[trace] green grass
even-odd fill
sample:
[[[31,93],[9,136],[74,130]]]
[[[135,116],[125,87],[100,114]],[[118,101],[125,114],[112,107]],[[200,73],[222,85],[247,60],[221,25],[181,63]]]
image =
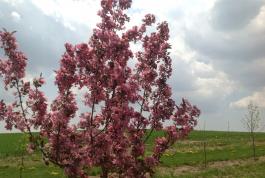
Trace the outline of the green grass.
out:
[[[17,133],[14,133],[10,134],[0,134],[0,158],[4,157],[13,156],[18,156],[20,155],[23,148],[23,142],[25,139],[23,134]]]
[[[31,155],[26,155],[24,158],[24,167],[21,166],[21,157],[13,156],[5,157],[0,159],[0,177],[3,178],[18,178],[20,174],[20,170],[22,167],[22,177],[26,178],[29,177],[36,178],[40,177],[55,178],[59,178],[64,177],[63,171],[57,167],[51,164],[47,166],[41,161],[40,156],[39,154],[35,154]]]
[[[193,165],[198,164],[202,164],[204,159],[203,148],[203,141],[206,140],[207,161],[219,161],[228,160],[243,159],[248,158],[252,156],[251,141],[249,137],[248,133],[238,132],[227,132],[207,131],[204,137],[204,133],[200,131],[193,131],[187,139],[188,140],[181,141],[174,145],[162,158],[162,165],[165,166]],[[265,155],[265,133],[256,133],[256,151],[258,156]]]
[[[65,177],[62,172],[62,170],[57,169],[59,168],[51,167],[51,166],[49,167],[41,165],[37,165],[30,167],[26,167],[22,172],[22,177],[42,178],[65,178]],[[0,166],[0,177],[3,178],[18,178],[20,174],[19,173],[19,169],[16,167],[4,167]]]
[[[174,170],[176,166],[190,165],[194,167],[202,166],[204,158],[203,155],[203,142],[206,141],[207,145],[206,147],[207,151],[207,162],[209,163],[217,161],[247,159],[252,157],[251,141],[248,133],[240,132],[230,132],[208,131],[204,132],[200,131],[193,131],[185,140],[181,140],[165,153],[161,160],[161,167],[170,170]],[[0,178],[18,177],[20,164],[19,160],[23,149],[25,149],[25,143],[26,137],[21,134],[0,134]],[[58,178],[63,177],[63,171],[53,165],[45,166],[41,159],[40,154],[36,154],[26,158],[25,163],[25,167],[23,170],[23,177],[45,177],[49,178],[58,177]],[[222,169],[212,168],[207,169],[195,174],[186,174],[187,177],[210,177],[215,176],[220,177],[224,176],[226,177],[233,176],[236,171],[238,175],[245,175],[244,171],[254,171],[258,173],[255,176],[259,177],[259,171],[265,175],[265,169],[259,170],[265,163],[261,162],[257,163],[255,162],[256,167],[251,166],[248,168],[238,166],[223,168]],[[256,133],[257,156],[261,156],[265,155],[265,133]],[[159,136],[163,136],[164,132],[153,132],[153,133],[147,143],[147,149],[146,154],[151,154],[155,138]],[[99,174],[100,170],[96,168],[90,171],[91,176]],[[174,174],[164,175],[158,173],[159,177],[174,177]],[[247,177],[253,177],[246,173]]]

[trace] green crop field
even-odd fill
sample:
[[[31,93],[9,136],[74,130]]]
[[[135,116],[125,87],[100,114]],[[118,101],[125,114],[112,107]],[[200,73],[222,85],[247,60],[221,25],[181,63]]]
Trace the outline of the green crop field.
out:
[[[165,153],[161,160],[161,165],[157,168],[155,177],[159,178],[188,177],[264,177],[265,173],[265,133],[256,133],[256,148],[258,159],[254,161],[252,157],[251,141],[248,133],[238,132],[228,132],[208,131],[204,132],[200,131],[193,131],[188,138],[180,141]],[[26,137],[22,134],[0,134],[0,178],[18,178],[21,173],[23,178],[57,178],[64,177],[62,170],[51,164],[47,166],[43,163],[40,154],[27,155],[27,154],[24,150]],[[151,154],[152,143],[156,137],[162,134],[161,132],[154,132],[147,144],[147,149],[146,154]],[[206,156],[207,164],[205,168],[203,146],[204,141],[206,144]],[[94,169],[90,171],[92,176],[97,176],[101,170],[97,169]],[[24,167],[21,166],[22,158],[21,154],[26,154],[23,159]]]

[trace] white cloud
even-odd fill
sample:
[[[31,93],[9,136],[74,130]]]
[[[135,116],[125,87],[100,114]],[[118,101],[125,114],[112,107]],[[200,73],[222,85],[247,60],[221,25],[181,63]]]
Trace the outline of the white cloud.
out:
[[[230,107],[233,108],[247,108],[248,104],[251,102],[259,106],[260,107],[265,108],[265,86],[261,91],[257,91],[252,93],[252,95],[244,97],[237,101],[230,103]]]
[[[90,27],[94,27],[99,20],[99,17],[97,16],[97,12],[99,9],[99,1],[95,0],[80,0],[76,1],[72,0],[32,0],[33,4],[41,10],[45,15],[50,16],[63,23],[65,27],[70,29],[74,31],[75,29],[74,27],[76,23],[81,25],[85,25]]]
[[[216,97],[214,96],[224,97],[230,94],[236,89],[236,85],[234,81],[229,80],[229,79],[225,73],[218,71],[220,72],[216,72],[216,74],[211,76],[212,77],[201,78],[203,77],[198,77],[195,83],[197,87],[197,93],[205,97]]]
[[[183,41],[183,47],[174,49],[173,54],[180,60],[184,63],[187,71],[186,76],[188,73],[191,77],[189,79],[193,83],[192,86],[194,86],[194,90],[192,90],[193,93],[188,92],[194,96],[198,96],[202,98],[205,97],[210,98],[214,98],[218,95],[221,99],[226,97],[233,92],[238,88],[238,83],[230,78],[231,77],[221,70],[216,68],[211,62],[204,62],[203,56],[187,47]],[[173,59],[173,68],[178,70],[178,67]],[[180,77],[178,76],[172,76],[175,77]]]
[[[17,12],[16,11],[12,11],[11,14],[12,19],[17,22],[18,21],[21,19],[21,15]]]
[[[265,20],[264,22],[265,16],[265,4],[260,10],[259,14],[253,19],[252,20],[249,24],[247,28],[248,28],[248,30],[255,34],[259,35],[262,34],[260,35],[264,34],[265,26]]]
[[[194,82],[197,90],[195,92],[199,95],[201,95],[207,97],[214,97],[217,95],[221,96],[219,97],[224,97],[228,95],[233,92],[236,88],[237,87],[235,82],[230,79],[227,75],[227,74],[219,70],[215,69],[213,65],[209,64],[196,60],[198,58],[196,58],[191,62],[190,66],[192,75],[194,76],[195,80]]]

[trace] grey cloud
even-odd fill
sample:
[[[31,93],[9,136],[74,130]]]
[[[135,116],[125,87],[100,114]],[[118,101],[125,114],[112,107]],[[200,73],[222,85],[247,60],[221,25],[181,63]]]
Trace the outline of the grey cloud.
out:
[[[17,40],[19,44],[19,48],[25,53],[28,58],[28,62],[27,71],[31,76],[38,76],[42,72],[44,77],[47,79],[47,84],[44,89],[48,90],[48,97],[55,95],[56,89],[53,83],[54,81],[52,75],[53,71],[58,69],[59,63],[60,58],[64,51],[64,43],[69,42],[75,44],[88,40],[89,29],[85,26],[74,24],[77,30],[76,31],[72,31],[64,26],[61,21],[56,21],[56,19],[45,15],[29,1],[22,3],[18,3],[18,5],[14,6],[6,2],[1,1],[0,4],[1,9],[0,18],[1,24],[0,28],[5,28],[9,31],[17,31],[16,36]],[[12,12],[16,12],[21,15],[21,19],[14,21],[11,15]],[[4,93],[2,90],[0,94],[3,99]],[[3,55],[3,51],[1,50],[0,55]]]
[[[5,28],[9,31],[18,31],[15,35],[19,44],[19,48],[25,53],[28,59],[27,73],[34,77],[39,75],[42,72],[45,79],[46,79],[46,83],[43,88],[50,101],[56,97],[57,89],[54,83],[54,78],[52,75],[53,71],[58,69],[59,65],[59,61],[61,56],[65,50],[64,47],[64,43],[69,42],[75,44],[88,40],[90,30],[85,26],[74,24],[76,28],[76,31],[72,31],[64,26],[61,21],[56,21],[56,19],[45,15],[29,1],[25,1],[24,3],[19,3],[15,6],[12,5],[4,1],[0,1],[0,5],[1,9],[0,14],[0,28]],[[8,103],[13,101],[12,91],[6,92],[3,88],[3,83],[0,77],[0,100],[3,99]],[[22,17],[18,20],[14,20],[11,16],[12,12],[17,12]],[[0,49],[0,56],[3,57],[3,51]],[[2,131],[1,124],[0,125],[0,131]]]
[[[190,28],[186,29],[185,34],[185,40],[188,45],[193,49],[197,51],[201,54],[215,60],[228,60],[239,61],[244,60],[247,62],[250,60],[254,60],[265,56],[265,52],[264,48],[265,44],[265,30],[259,32],[255,32],[255,27],[250,27],[246,29],[242,28],[246,25],[259,13],[262,6],[265,5],[265,0],[240,0],[236,1],[226,0],[218,0],[215,4],[214,8],[209,12],[208,16],[212,17],[210,22],[208,19],[200,18],[198,19],[202,21],[205,26],[203,26],[199,29],[203,29],[201,32],[196,29],[198,28]],[[225,31],[219,31],[215,29],[216,25],[219,25]],[[228,31],[224,29],[232,29],[235,31]]]
[[[215,5],[208,15],[213,17],[215,21],[221,24],[221,18],[228,23],[232,23],[236,26],[233,27],[233,31],[223,30],[225,31],[219,31],[212,27],[210,22],[205,19],[201,19],[206,25],[201,27],[203,28],[197,31],[195,28],[187,28],[185,34],[185,42],[191,49],[197,51],[200,60],[209,62],[213,64],[214,68],[225,72],[233,80],[247,90],[258,90],[263,87],[265,83],[264,74],[264,66],[258,65],[256,64],[263,59],[265,59],[265,52],[264,48],[265,44],[265,31],[256,30],[254,25],[247,28],[239,25],[244,23],[247,25],[246,19],[251,18],[252,20],[259,12],[263,1],[256,0],[252,1],[242,0],[236,1],[218,0]],[[232,17],[228,17],[224,14],[228,14],[227,9],[234,11],[230,9],[236,8],[238,12],[241,8],[243,12],[238,19]],[[222,17],[217,19],[216,14],[223,13]],[[248,18],[243,14],[257,14],[255,15],[248,15]],[[237,21],[234,24],[233,20]]]
[[[188,99],[191,103],[198,106],[203,112],[203,114],[211,114],[219,111],[222,107],[227,105],[228,107],[229,102],[225,100],[230,97],[222,97],[218,95],[203,96],[198,93],[198,89],[195,84],[196,80],[198,76],[192,75],[191,70],[191,66],[180,61],[177,65],[176,63],[172,66],[174,67],[173,72],[172,78],[169,81],[169,83],[172,88],[172,96],[176,103],[180,103],[181,99],[184,98]]]
[[[201,116],[203,117],[208,115],[218,113],[224,109],[222,108],[228,107],[228,106],[230,102],[226,99],[228,98],[221,98],[221,99],[216,95],[217,96],[206,97],[199,95],[194,91],[190,92],[177,92],[173,90],[173,97],[174,101],[178,104],[180,103],[182,98],[184,98],[188,100],[192,105],[195,105],[201,110],[202,114]]]
[[[265,77],[264,79],[265,74],[264,65],[260,64],[263,60],[265,65],[265,60],[257,59],[258,60],[244,61],[235,61],[237,62],[229,61],[223,61],[217,60],[213,62],[215,66],[219,69],[224,71],[234,80],[238,82],[241,86],[242,87],[248,90],[255,90],[253,91],[259,90],[264,87],[265,81]]]
[[[253,34],[249,35],[247,31],[235,33],[219,33],[215,31],[211,31],[206,34],[201,34],[194,29],[187,29],[185,34],[185,38],[186,42],[191,48],[212,59],[219,60],[231,60],[235,61],[244,60],[246,61],[256,59],[265,56],[265,52],[264,48],[265,44],[265,36],[261,34]],[[229,38],[226,37],[229,36]]]
[[[215,4],[213,11],[212,21],[215,28],[217,29],[226,31],[227,30],[238,30],[245,27],[259,12],[260,9],[264,2],[263,0],[218,0]]]
[[[218,36],[218,33],[212,32],[210,33],[208,38],[205,37],[199,34],[194,31],[190,31],[186,33],[186,42],[190,47],[192,49],[196,50],[203,62],[204,61],[211,62],[216,69],[223,71],[229,75],[232,79],[239,82],[245,87],[251,89],[255,88],[257,89],[263,87],[265,83],[264,74],[265,76],[264,66],[261,65],[257,65],[257,61],[260,61],[265,58],[265,52],[264,48],[265,44],[265,35],[258,35],[250,37],[244,36],[242,33],[241,37],[235,37],[228,40],[224,39],[222,35]],[[247,32],[243,33],[246,35]]]
[[[179,58],[175,56],[173,57],[172,58],[172,70],[173,68],[172,76],[169,81],[169,83],[173,88],[174,92],[189,91],[191,91],[195,89],[194,82],[194,76],[192,76],[190,69],[191,68],[190,65],[179,59]]]
[[[59,60],[64,51],[64,43],[67,42],[76,43],[87,40],[87,36],[88,30],[86,27],[78,25],[76,32],[72,31],[67,28],[65,28],[61,22],[56,20],[52,17],[46,16],[29,1],[19,4],[17,6],[13,6],[9,4],[4,2],[0,2],[1,9],[3,14],[0,18],[1,22],[1,27],[3,27],[10,31],[17,31],[16,35],[20,48],[29,58],[28,63],[28,71],[37,75],[41,72],[46,72],[50,73],[54,70],[58,68]],[[21,19],[17,21],[12,20],[11,14],[14,10],[21,15]]]

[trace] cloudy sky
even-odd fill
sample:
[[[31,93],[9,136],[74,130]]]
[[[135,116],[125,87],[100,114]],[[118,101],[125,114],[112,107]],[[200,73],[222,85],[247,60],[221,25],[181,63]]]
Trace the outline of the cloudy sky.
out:
[[[174,99],[178,102],[183,97],[187,98],[203,111],[197,128],[201,130],[205,121],[207,130],[227,130],[229,121],[230,130],[244,130],[241,121],[246,111],[246,107],[250,101],[259,106],[264,117],[265,102],[265,0],[259,0],[165,0],[133,0],[132,8],[128,12],[132,20],[128,26],[140,24],[142,17],[147,13],[154,13],[159,21],[166,20],[169,24],[171,37],[170,41],[172,45],[171,56],[173,60],[173,73],[170,83],[173,88]],[[56,89],[53,85],[54,79],[54,72],[58,67],[60,57],[64,51],[64,42],[70,42],[74,44],[87,41],[95,25],[99,20],[96,14],[100,4],[100,0],[0,0],[0,26],[12,31],[17,30],[16,36],[21,48],[28,57],[27,77],[31,78],[38,75],[42,72],[47,81],[45,89],[50,100],[56,96]],[[0,87],[0,98],[9,100],[11,96]],[[0,124],[0,131],[4,131],[2,122]],[[0,52],[1,58],[4,53]]]

